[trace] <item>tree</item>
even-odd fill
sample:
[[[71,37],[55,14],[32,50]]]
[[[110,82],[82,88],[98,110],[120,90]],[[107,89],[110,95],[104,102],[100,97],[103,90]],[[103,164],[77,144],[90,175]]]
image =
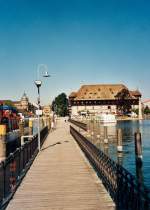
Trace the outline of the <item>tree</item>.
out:
[[[125,114],[131,111],[131,103],[130,101],[131,97],[130,92],[126,89],[125,88],[123,89],[116,95],[116,99],[117,99],[119,104],[118,105],[117,109],[123,114]]]
[[[57,115],[61,116],[65,117],[64,116],[68,115],[68,101],[67,97],[65,93],[62,93],[60,94],[56,97],[52,103],[52,109]]]
[[[2,103],[5,105],[12,106],[10,107],[15,107],[12,101],[10,100],[6,100]]]
[[[137,113],[135,114],[139,115],[139,109],[138,108],[134,109],[136,108],[132,109],[132,112]]]
[[[145,115],[150,114],[150,109],[147,105],[144,109],[144,114],[147,114]]]

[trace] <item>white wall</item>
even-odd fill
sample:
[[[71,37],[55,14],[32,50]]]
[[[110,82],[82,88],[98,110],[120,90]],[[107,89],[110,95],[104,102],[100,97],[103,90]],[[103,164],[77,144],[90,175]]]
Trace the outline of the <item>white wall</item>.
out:
[[[92,113],[106,113],[111,112],[116,113],[116,105],[110,105],[111,109],[108,109],[108,107],[109,105],[102,106],[98,105],[96,107],[96,105],[94,106],[72,106],[71,109],[71,115],[78,115],[78,111],[88,111]]]

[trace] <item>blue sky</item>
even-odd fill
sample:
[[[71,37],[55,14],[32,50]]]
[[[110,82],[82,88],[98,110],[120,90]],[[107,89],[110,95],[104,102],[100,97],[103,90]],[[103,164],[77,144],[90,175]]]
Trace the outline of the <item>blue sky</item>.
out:
[[[0,80],[0,99],[11,99],[18,100],[25,90],[31,101],[36,101],[37,92],[34,83],[37,73],[37,64],[47,64],[51,76],[48,80],[43,79],[43,84],[41,90],[41,99],[43,103],[48,103],[61,92],[66,92],[68,95],[71,91],[79,89],[81,84],[115,83],[123,83],[131,89],[139,88],[143,94],[143,98],[149,98],[150,81],[149,83],[150,73],[150,0],[42,0],[0,0],[0,71],[1,75]]]

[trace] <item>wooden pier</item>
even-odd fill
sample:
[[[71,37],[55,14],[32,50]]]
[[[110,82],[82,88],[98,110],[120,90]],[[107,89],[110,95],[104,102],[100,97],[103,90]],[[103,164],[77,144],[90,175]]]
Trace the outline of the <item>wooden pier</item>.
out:
[[[36,158],[34,162],[23,181],[16,192],[13,198],[7,207],[7,210],[75,210],[111,210],[115,209],[115,205],[91,166],[75,141],[69,132],[69,124],[64,122],[64,120],[59,120],[56,130],[50,133],[45,142],[41,151]]]

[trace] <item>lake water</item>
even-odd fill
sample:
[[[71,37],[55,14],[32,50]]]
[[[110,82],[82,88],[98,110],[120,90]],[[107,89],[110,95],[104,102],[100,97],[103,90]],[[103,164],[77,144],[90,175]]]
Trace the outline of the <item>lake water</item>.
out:
[[[140,178],[145,185],[149,187],[150,187],[150,120],[145,120],[141,121],[122,121],[118,122],[115,126],[113,125],[108,127],[108,133],[109,143],[107,147],[103,142],[104,134],[104,128],[99,122],[91,123],[88,124],[88,128],[90,131],[90,133],[94,133],[93,137],[88,137],[96,146],[102,150],[110,157],[120,164],[134,175]],[[136,164],[135,157],[134,135],[134,133],[138,130],[141,132],[142,136],[143,159],[143,164],[141,169],[137,168],[135,162]],[[122,129],[123,137],[123,154],[118,156],[116,145],[117,146],[116,136],[116,132],[117,128],[121,128]],[[100,133],[100,138],[96,135],[99,135]]]

